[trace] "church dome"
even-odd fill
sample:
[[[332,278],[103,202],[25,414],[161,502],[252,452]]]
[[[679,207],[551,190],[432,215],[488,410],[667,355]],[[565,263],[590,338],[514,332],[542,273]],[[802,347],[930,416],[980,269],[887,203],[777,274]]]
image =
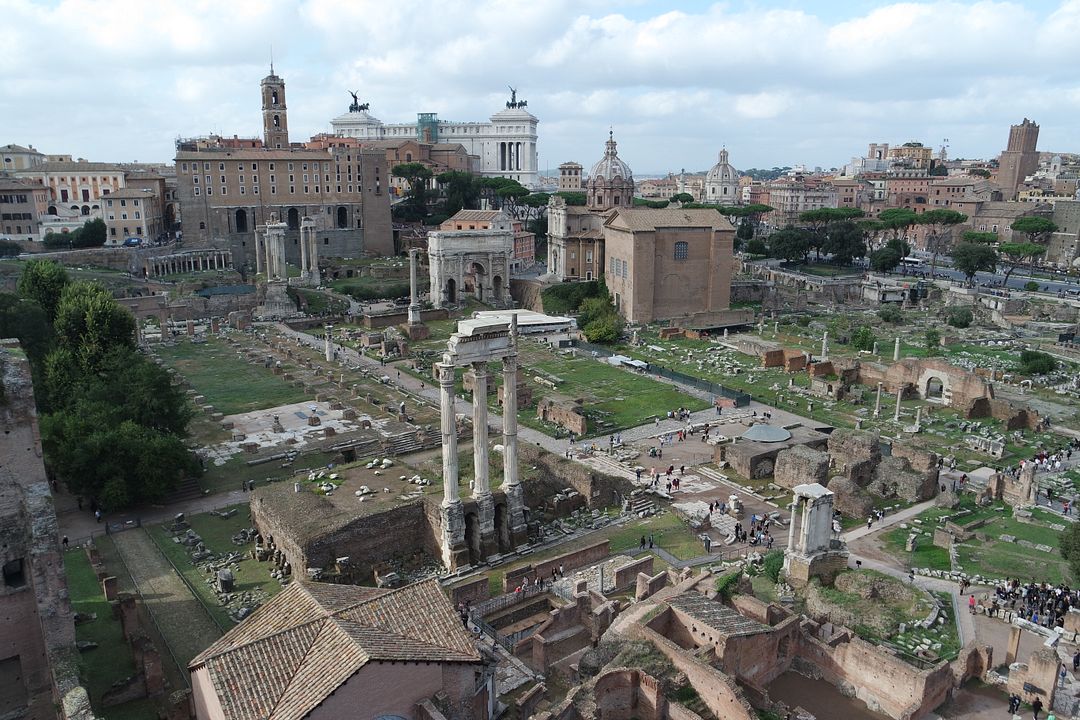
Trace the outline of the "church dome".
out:
[[[707,175],[706,181],[719,182],[733,182],[738,180],[738,173],[728,161],[728,150],[722,149],[719,154],[718,162],[710,169]]]
[[[633,178],[632,172],[628,165],[617,156],[617,144],[613,137],[613,133],[609,131],[609,139],[606,144],[604,157],[593,165],[589,178],[590,182],[601,180],[610,181],[617,178],[632,182]]]

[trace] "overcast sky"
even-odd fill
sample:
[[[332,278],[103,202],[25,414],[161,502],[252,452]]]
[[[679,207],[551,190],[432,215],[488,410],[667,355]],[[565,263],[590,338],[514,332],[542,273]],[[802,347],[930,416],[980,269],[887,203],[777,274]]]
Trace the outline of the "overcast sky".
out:
[[[724,145],[737,169],[779,165],[840,166],[875,140],[895,144],[915,140],[937,147],[947,137],[951,157],[991,157],[1005,147],[1009,125],[1029,116],[1041,125],[1040,150],[1080,151],[1080,1],[878,3],[871,0],[686,2],[563,0],[411,2],[407,0],[64,0],[56,2],[0,1],[4,36],[0,51],[0,144],[15,143],[99,161],[171,161],[174,138],[212,133],[260,135],[259,80],[267,74],[272,43],[275,69],[286,81],[291,139],[300,141],[329,128],[329,119],[347,110],[353,89],[383,122],[412,121],[418,112],[437,112],[442,119],[480,121],[503,107],[512,84],[538,119],[541,169],[572,159],[589,166],[601,156],[609,125],[614,128],[621,155],[638,174],[709,168]]]

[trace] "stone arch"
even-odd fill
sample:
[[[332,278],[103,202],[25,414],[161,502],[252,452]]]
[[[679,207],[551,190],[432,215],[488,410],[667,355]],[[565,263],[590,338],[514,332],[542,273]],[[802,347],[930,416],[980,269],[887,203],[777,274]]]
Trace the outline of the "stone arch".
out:
[[[945,384],[941,378],[935,375],[927,378],[924,388],[924,397],[927,399],[942,399],[944,394]]]
[[[56,216],[58,213],[57,208],[55,205],[51,205],[48,207],[47,214],[49,215]]]
[[[239,233],[246,233],[248,230],[248,215],[246,209],[240,208],[235,211],[235,231]]]
[[[86,216],[90,215],[90,211],[91,211],[90,207],[87,205],[83,205],[81,208],[81,215]]]
[[[451,304],[457,303],[457,282],[452,278],[448,278],[446,284],[446,301]]]
[[[348,217],[347,208],[344,206],[339,206],[336,212],[337,228],[343,229],[348,227]]]
[[[287,213],[287,224],[289,229],[294,230],[299,229],[300,223],[300,218],[298,210],[295,208],[290,208]]]
[[[503,293],[503,279],[499,274],[492,277],[492,301],[501,301]]]

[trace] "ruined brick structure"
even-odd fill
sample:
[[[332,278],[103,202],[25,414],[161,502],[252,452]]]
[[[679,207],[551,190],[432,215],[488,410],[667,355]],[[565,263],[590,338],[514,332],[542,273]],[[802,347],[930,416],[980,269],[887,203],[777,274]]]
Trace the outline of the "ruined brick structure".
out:
[[[72,720],[93,720],[87,693],[78,683],[74,624],[69,599],[52,496],[44,467],[29,365],[16,340],[4,340],[0,342],[0,423],[4,432],[0,437],[0,563],[3,573],[0,594],[0,693],[3,703],[1,711],[33,720],[51,720],[58,716]]]

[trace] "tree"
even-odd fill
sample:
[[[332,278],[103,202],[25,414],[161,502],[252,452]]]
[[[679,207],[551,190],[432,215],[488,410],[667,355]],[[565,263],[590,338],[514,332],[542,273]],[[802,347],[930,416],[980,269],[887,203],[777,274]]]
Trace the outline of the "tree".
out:
[[[1047,248],[1043,245],[1030,242],[1022,243],[1003,243],[999,245],[998,251],[1002,257],[1002,261],[1007,267],[1004,277],[1005,284],[1013,271],[1022,264],[1028,263],[1036,257],[1045,253]]]
[[[954,267],[965,274],[967,283],[971,282],[977,272],[984,271],[993,272],[996,267],[998,259],[996,250],[986,245],[967,242],[961,242],[954,246],[951,252]]]
[[[917,222],[918,215],[913,211],[907,208],[891,208],[882,211],[878,216],[878,220],[881,224],[883,230],[892,230],[894,240],[906,239],[908,230],[912,226]]]
[[[51,323],[45,312],[37,302],[8,293],[0,293],[0,338],[17,338],[29,361],[35,377],[35,385],[44,367],[44,361],[53,341],[53,333]],[[39,392],[44,393],[44,386],[38,386],[42,388]]]
[[[800,222],[807,223],[809,232],[808,237],[811,248],[820,253],[825,247],[831,227],[835,224],[844,221],[848,221],[863,217],[863,211],[856,208],[821,208],[802,212],[799,216]]]
[[[972,311],[968,307],[949,307],[946,312],[946,323],[950,326],[958,328],[965,328],[969,327],[974,318]]]
[[[46,376],[48,392],[52,398],[62,397],[80,382],[80,375],[99,371],[101,360],[115,348],[135,348],[135,322],[131,313],[117,303],[109,291],[98,283],[76,282],[68,285],[63,290],[54,323],[57,347],[46,361]]]
[[[939,253],[947,252],[951,245],[953,227],[968,220],[968,215],[944,208],[931,210],[917,216],[916,223],[927,227],[926,247],[932,252],[931,267],[931,278],[936,275],[937,260]]]
[[[691,203],[695,200],[692,194],[681,192],[673,195],[670,197],[671,202],[686,203]]]
[[[853,348],[860,350],[871,351],[877,339],[872,329],[866,326],[861,326],[852,333],[850,342]]]
[[[745,242],[751,240],[754,236],[754,229],[752,223],[745,219],[743,219],[739,224],[737,228],[736,235],[737,239]]]
[[[448,171],[438,175],[436,179],[445,197],[445,212],[451,216],[463,209],[478,209],[480,193],[478,178],[470,173],[461,171]]]
[[[17,242],[6,240],[0,240],[0,257],[5,258],[16,257],[22,253],[22,246]]]
[[[1053,222],[1045,217],[1035,216],[1027,216],[1016,219],[1011,226],[1013,232],[1019,232],[1028,235],[1028,242],[1042,244],[1048,240],[1050,235],[1058,230],[1058,226]]]
[[[432,170],[420,162],[410,162],[394,165],[391,169],[391,175],[405,180],[409,187],[403,207],[399,213],[411,220],[420,220],[427,214],[427,184],[433,175]]]
[[[74,247],[99,247],[105,244],[107,237],[107,229],[103,219],[96,218],[85,222],[79,233],[79,243]]]
[[[898,307],[894,305],[885,305],[878,310],[877,315],[882,321],[894,325],[898,325],[904,323],[904,315],[902,310]]]
[[[870,254],[869,259],[871,269],[877,272],[891,272],[899,265],[903,255],[894,248],[886,247],[875,251]]]
[[[939,163],[931,167],[927,175],[934,176],[948,176],[948,168],[944,165]]]
[[[967,172],[970,176],[986,178],[991,178],[991,172],[984,168],[972,168]]]
[[[810,234],[806,229],[789,227],[772,233],[768,239],[769,254],[775,257],[784,259],[793,262],[806,260],[811,248]]]
[[[759,238],[754,238],[746,244],[745,250],[747,254],[764,256],[768,255],[768,249],[764,241]]]
[[[55,319],[62,291],[69,284],[70,280],[65,270],[59,263],[49,260],[30,260],[25,264],[17,285],[17,289],[20,296],[35,301],[44,311],[50,323]]]
[[[966,242],[990,245],[996,245],[1000,239],[996,232],[966,231],[962,235],[962,240]]]
[[[587,195],[585,192],[575,191],[560,191],[555,193],[556,196],[563,198],[568,206],[585,206],[587,203]]]
[[[925,336],[925,345],[928,355],[940,354],[940,348],[941,336],[940,332],[932,328],[926,331]]]
[[[831,224],[827,229],[825,241],[822,248],[825,252],[830,254],[835,262],[842,265],[850,265],[854,259],[862,257],[866,254],[866,246],[863,232],[856,223],[850,220],[845,220]]]
[[[605,293],[603,297],[594,297],[583,299],[577,311],[579,323],[584,327],[588,325],[592,322],[614,312],[613,306],[609,296]]]
[[[590,343],[611,344],[618,341],[624,326],[622,318],[616,314],[612,313],[592,321],[584,327],[584,332]]]

